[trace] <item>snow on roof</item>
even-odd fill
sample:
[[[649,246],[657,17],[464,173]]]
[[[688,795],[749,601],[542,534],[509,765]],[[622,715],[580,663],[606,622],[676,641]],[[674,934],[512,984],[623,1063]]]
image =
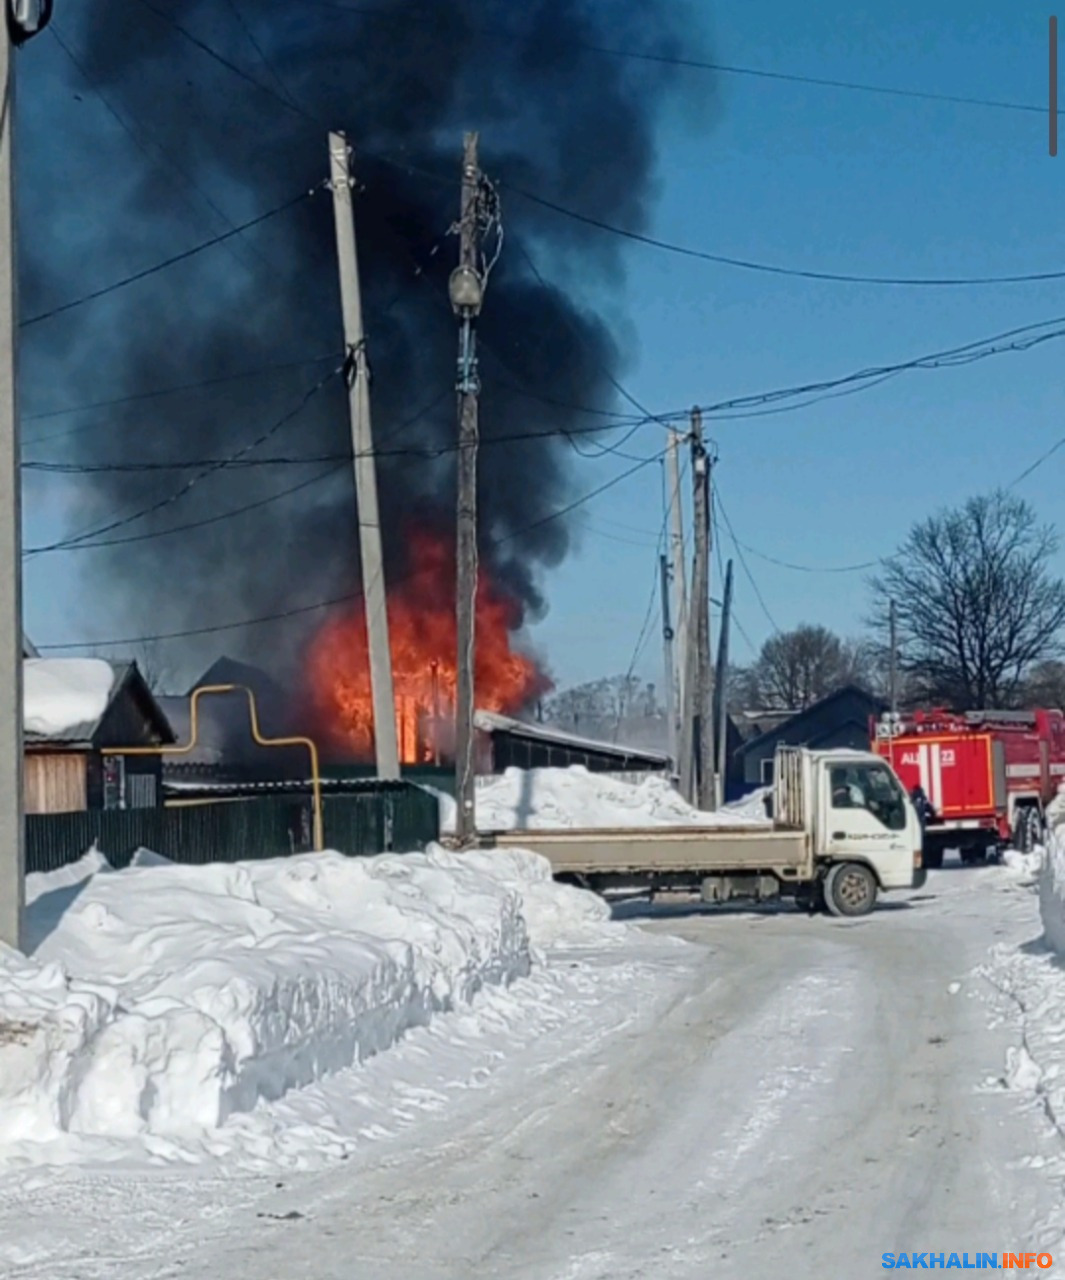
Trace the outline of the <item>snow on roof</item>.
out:
[[[28,737],[70,741],[88,740],[105,712],[122,670],[103,660],[71,658],[39,659],[24,660],[24,731]]]
[[[563,730],[517,720],[501,714],[478,710],[475,714],[475,727],[487,732],[498,731],[509,732],[558,744],[621,756],[636,756],[668,764],[670,760],[668,754],[650,749],[631,747],[618,743],[611,743],[580,737]]]

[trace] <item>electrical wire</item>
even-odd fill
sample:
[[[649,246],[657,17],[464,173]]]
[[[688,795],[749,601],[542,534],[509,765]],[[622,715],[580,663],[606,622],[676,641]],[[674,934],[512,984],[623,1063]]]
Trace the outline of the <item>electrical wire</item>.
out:
[[[69,312],[86,304],[114,293],[134,283],[141,281],[180,263],[188,260],[213,247],[223,244],[237,236],[290,210],[312,196],[320,187],[306,191],[280,205],[226,231],[151,266],[126,276],[98,289],[21,321],[20,328],[26,328]]]
[[[680,245],[625,228],[582,213],[517,186],[500,182],[499,186],[557,214],[613,235],[681,256],[748,271],[824,282],[899,287],[977,287],[1034,283],[1065,279],[1065,270],[997,275],[952,277],[907,277],[822,271],[790,267],[731,256]],[[730,74],[748,75],[771,80],[792,81],[829,87],[1028,112],[1045,110],[1031,105],[896,89],[764,71],[757,69],[671,58],[664,55],[613,50],[588,44],[584,46],[594,52],[680,66],[693,65]],[[284,96],[223,55],[149,0],[139,0],[140,4],[168,24],[205,55],[302,118],[321,127],[323,123],[318,116],[297,102],[286,89]],[[376,155],[372,158],[452,185],[451,181],[388,157]],[[360,10],[352,6],[325,3],[323,7],[374,14],[372,10]],[[509,38],[523,39],[519,33],[506,33]]]
[[[749,78],[940,103],[1045,115],[1048,109],[1044,106],[1007,100],[912,89],[765,69],[662,53],[597,45],[587,41],[568,39],[564,44],[608,57]],[[306,0],[312,6],[338,12],[380,20],[408,21],[410,12],[427,12],[427,6],[415,5],[385,10],[333,0]],[[525,33],[498,28],[479,26],[469,28],[470,32],[489,35],[519,43],[530,43]]]
[[[320,473],[266,497],[237,508],[211,516],[161,530],[109,539],[81,542],[62,549],[66,551],[76,551],[146,542],[181,532],[187,532],[214,525],[265,507],[296,493],[325,481],[345,469],[353,460],[350,455],[344,457],[342,461]],[[449,393],[449,389],[440,393],[428,404],[387,435],[390,440],[396,438],[434,410]]]
[[[719,488],[716,483],[712,486],[715,514],[718,509],[735,548],[742,567],[762,611],[775,634],[780,634],[781,630],[774,618],[767,605],[764,597],[751,571],[742,547],[737,538],[726,509],[721,499]]]
[[[359,598],[359,593],[353,592],[326,600],[273,613],[231,622],[145,636],[36,646],[41,652],[55,652],[97,648],[135,647],[142,644],[197,637],[221,633],[284,620],[344,604]],[[485,546],[498,546],[563,517],[634,475],[644,467],[660,459],[661,454],[649,458],[619,474],[572,502],[545,517],[503,535],[485,540]]]
[[[990,276],[952,277],[900,277],[832,272],[791,267],[721,254],[668,241],[643,233],[620,227],[605,220],[582,213],[512,184],[505,184],[504,188],[530,202],[572,220],[624,239],[686,258],[758,273],[823,282],[901,287],[924,287],[953,288],[1037,283],[1065,279],[1065,271],[1050,271]]]
[[[234,463],[248,453],[262,445],[301,413],[318,393],[334,378],[342,374],[343,366],[337,366],[304,393],[297,405],[287,412],[264,432],[240,449],[231,457],[205,465],[178,490],[135,512],[111,521],[104,525],[58,541],[26,550],[26,557],[67,550],[119,529],[166,508],[179,500],[203,480]]]

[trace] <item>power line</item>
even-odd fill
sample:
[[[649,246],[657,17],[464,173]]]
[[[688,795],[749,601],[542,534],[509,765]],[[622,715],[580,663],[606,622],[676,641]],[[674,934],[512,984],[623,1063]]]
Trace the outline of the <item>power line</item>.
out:
[[[75,67],[93,94],[145,157],[155,165],[161,159],[181,177],[184,182],[199,195],[202,200],[219,219],[231,230],[234,226],[233,221],[219,206],[189,171],[180,164],[158,143],[152,144],[158,155],[153,155],[147,143],[110,100],[89,70],[60,32],[53,22],[49,27],[52,36]],[[231,249],[235,258],[239,261],[238,255]],[[192,201],[186,201],[191,210]],[[261,258],[253,247],[252,252]]]
[[[171,14],[158,8],[151,0],[139,0],[142,6],[150,11],[161,21],[169,25],[187,41],[217,63],[300,117],[320,127],[326,127],[322,121],[295,101],[290,95],[283,96],[270,86],[259,80],[244,69],[224,56],[205,41],[195,35]]]
[[[25,328],[68,312],[120,290],[131,284],[148,278],[177,264],[188,260],[211,248],[224,243],[245,232],[293,208],[314,194],[317,189],[306,191],[284,203],[226,231],[149,267],[129,275],[103,287],[22,321],[20,327]]]
[[[760,606],[773,631],[778,634],[781,630],[770,611],[747,562],[742,545],[738,541],[727,512],[720,496],[719,488],[715,483],[713,492],[716,500],[714,507],[720,512],[735,548],[742,567]]]
[[[264,364],[256,368],[214,377],[82,404],[23,416],[23,422],[42,421],[103,408],[115,407],[190,391],[213,387],[274,372],[305,368],[342,358],[342,353],[334,352],[329,354],[307,359]],[[37,444],[69,436],[110,424],[109,418],[59,432],[25,438],[24,443]]]
[[[327,470],[268,496],[231,510],[166,529],[115,538],[81,542],[62,548],[66,551],[78,551],[150,541],[181,532],[187,532],[221,523],[267,506],[330,478],[349,466],[352,460],[351,456],[344,456],[343,460]],[[451,391],[447,389],[390,433],[388,438],[396,438],[436,408]]]
[[[512,184],[503,183],[504,188],[539,206],[583,224],[631,241],[687,258],[759,273],[824,282],[903,287],[968,287],[1046,282],[1065,278],[1065,271],[1050,271],[1009,275],[973,277],[898,277],[840,273],[790,267],[720,254],[664,240],[647,234],[626,229],[601,219],[579,212]]]
[[[811,574],[847,574],[869,570],[882,564],[882,560],[878,559],[842,566],[816,566],[804,565],[782,560],[763,553],[745,543],[737,541],[737,545],[741,547],[753,556],[770,564],[789,570]]]
[[[675,244],[592,217],[508,183],[500,183],[506,189],[560,215],[623,238],[678,255],[745,270],[793,278],[830,282],[901,287],[972,287],[1043,282],[1065,278],[1065,271],[962,277],[901,277],[840,273],[788,267],[725,255]],[[581,45],[591,51],[611,56],[630,57],[643,61],[696,67],[717,72],[905,97],[1042,114],[1045,109],[1034,105],[899,89],[783,73],[632,51],[614,50],[589,44]],[[319,117],[295,101],[274,68],[269,68],[285,91],[284,96],[227,58],[149,0],[139,0],[142,5],[173,28],[200,51],[243,80],[309,122],[324,127]],[[390,17],[394,14],[317,0],[320,6],[369,16]],[[451,185],[453,181],[381,155],[373,158]],[[502,33],[509,39],[523,39],[520,33]]]
[[[672,54],[604,46],[570,38],[565,44],[608,57],[749,78],[940,103],[1045,115],[1047,108],[1041,105],[967,95],[957,95],[934,91],[908,89],[864,82],[777,71]],[[410,12],[427,11],[427,7],[418,5],[405,6],[405,11],[376,9],[368,6],[342,3],[338,0],[308,0],[316,7],[382,20],[405,21]],[[529,38],[520,32],[490,27],[475,27],[471,31],[521,43],[529,43]]]
[[[353,592],[323,601],[238,621],[145,636],[36,646],[42,651],[52,652],[84,649],[88,647],[101,648],[134,647],[142,644],[210,635],[288,619],[346,603],[359,598],[359,593]],[[498,546],[563,517],[635,474],[642,468],[658,460],[662,455],[658,454],[627,470],[549,515],[503,535],[486,540],[485,546]],[[397,584],[414,576],[414,570],[398,580]]]
[[[25,553],[26,557],[68,549],[128,525],[172,505],[205,478],[231,465],[245,455],[263,444],[301,413],[315,396],[335,377],[343,371],[339,366],[328,373],[304,393],[297,405],[287,412],[264,432],[239,450],[231,457],[205,465],[179,489],[138,511],[116,519],[104,525],[46,545],[28,549]]]

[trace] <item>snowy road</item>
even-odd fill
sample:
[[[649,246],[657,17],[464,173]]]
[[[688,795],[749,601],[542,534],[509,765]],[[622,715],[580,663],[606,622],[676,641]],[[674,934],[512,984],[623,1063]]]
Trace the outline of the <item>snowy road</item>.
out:
[[[1060,1251],[1060,1185],[1041,1164],[1059,1160],[1062,1142],[1035,1102],[996,1083],[1017,1033],[1006,1002],[973,972],[996,942],[1024,942],[1040,932],[1033,897],[1002,870],[939,872],[924,891],[856,923],[807,918],[796,913],[658,914],[648,929],[680,936],[696,946],[660,953],[619,983],[617,954],[570,960],[619,1007],[616,1019],[551,1029],[494,1072],[486,1087],[324,1172],[264,1179],[161,1175],[158,1184],[72,1173],[69,1185],[46,1173],[0,1210],[0,1237],[66,1203],[75,1230],[80,1204],[92,1203],[93,1232],[79,1238],[76,1264],[40,1240],[6,1272],[9,1276],[267,1279],[296,1275],[312,1280],[507,1278],[513,1280],[620,1280],[630,1277],[862,1277],[880,1274],[883,1251]],[[100,1214],[118,1215],[128,1194],[126,1221],[101,1227]],[[629,981],[635,997],[622,1017]]]

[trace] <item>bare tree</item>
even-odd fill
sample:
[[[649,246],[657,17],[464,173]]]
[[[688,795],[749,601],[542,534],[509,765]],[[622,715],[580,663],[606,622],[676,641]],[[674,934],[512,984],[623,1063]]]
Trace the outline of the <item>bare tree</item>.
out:
[[[1050,574],[1048,563],[1058,544],[1052,527],[1040,525],[1032,507],[1022,500],[1001,491],[967,501],[961,508],[942,512],[915,525],[900,549],[871,581],[880,611],[893,598],[898,612],[901,668],[912,676],[921,697],[962,710],[1012,705],[1019,697],[1027,671],[1035,664],[1058,654],[1065,615],[1065,583]]]
[[[1047,659],[1035,664],[1027,674],[1022,690],[1021,699],[1025,706],[1031,708],[1048,708],[1065,710],[1065,662],[1055,659]]]
[[[803,625],[792,631],[778,634],[765,642],[754,665],[747,673],[744,692],[753,704],[765,709],[801,710],[850,683],[867,687],[871,684],[872,654],[870,647],[863,642],[846,642],[823,626]]]

